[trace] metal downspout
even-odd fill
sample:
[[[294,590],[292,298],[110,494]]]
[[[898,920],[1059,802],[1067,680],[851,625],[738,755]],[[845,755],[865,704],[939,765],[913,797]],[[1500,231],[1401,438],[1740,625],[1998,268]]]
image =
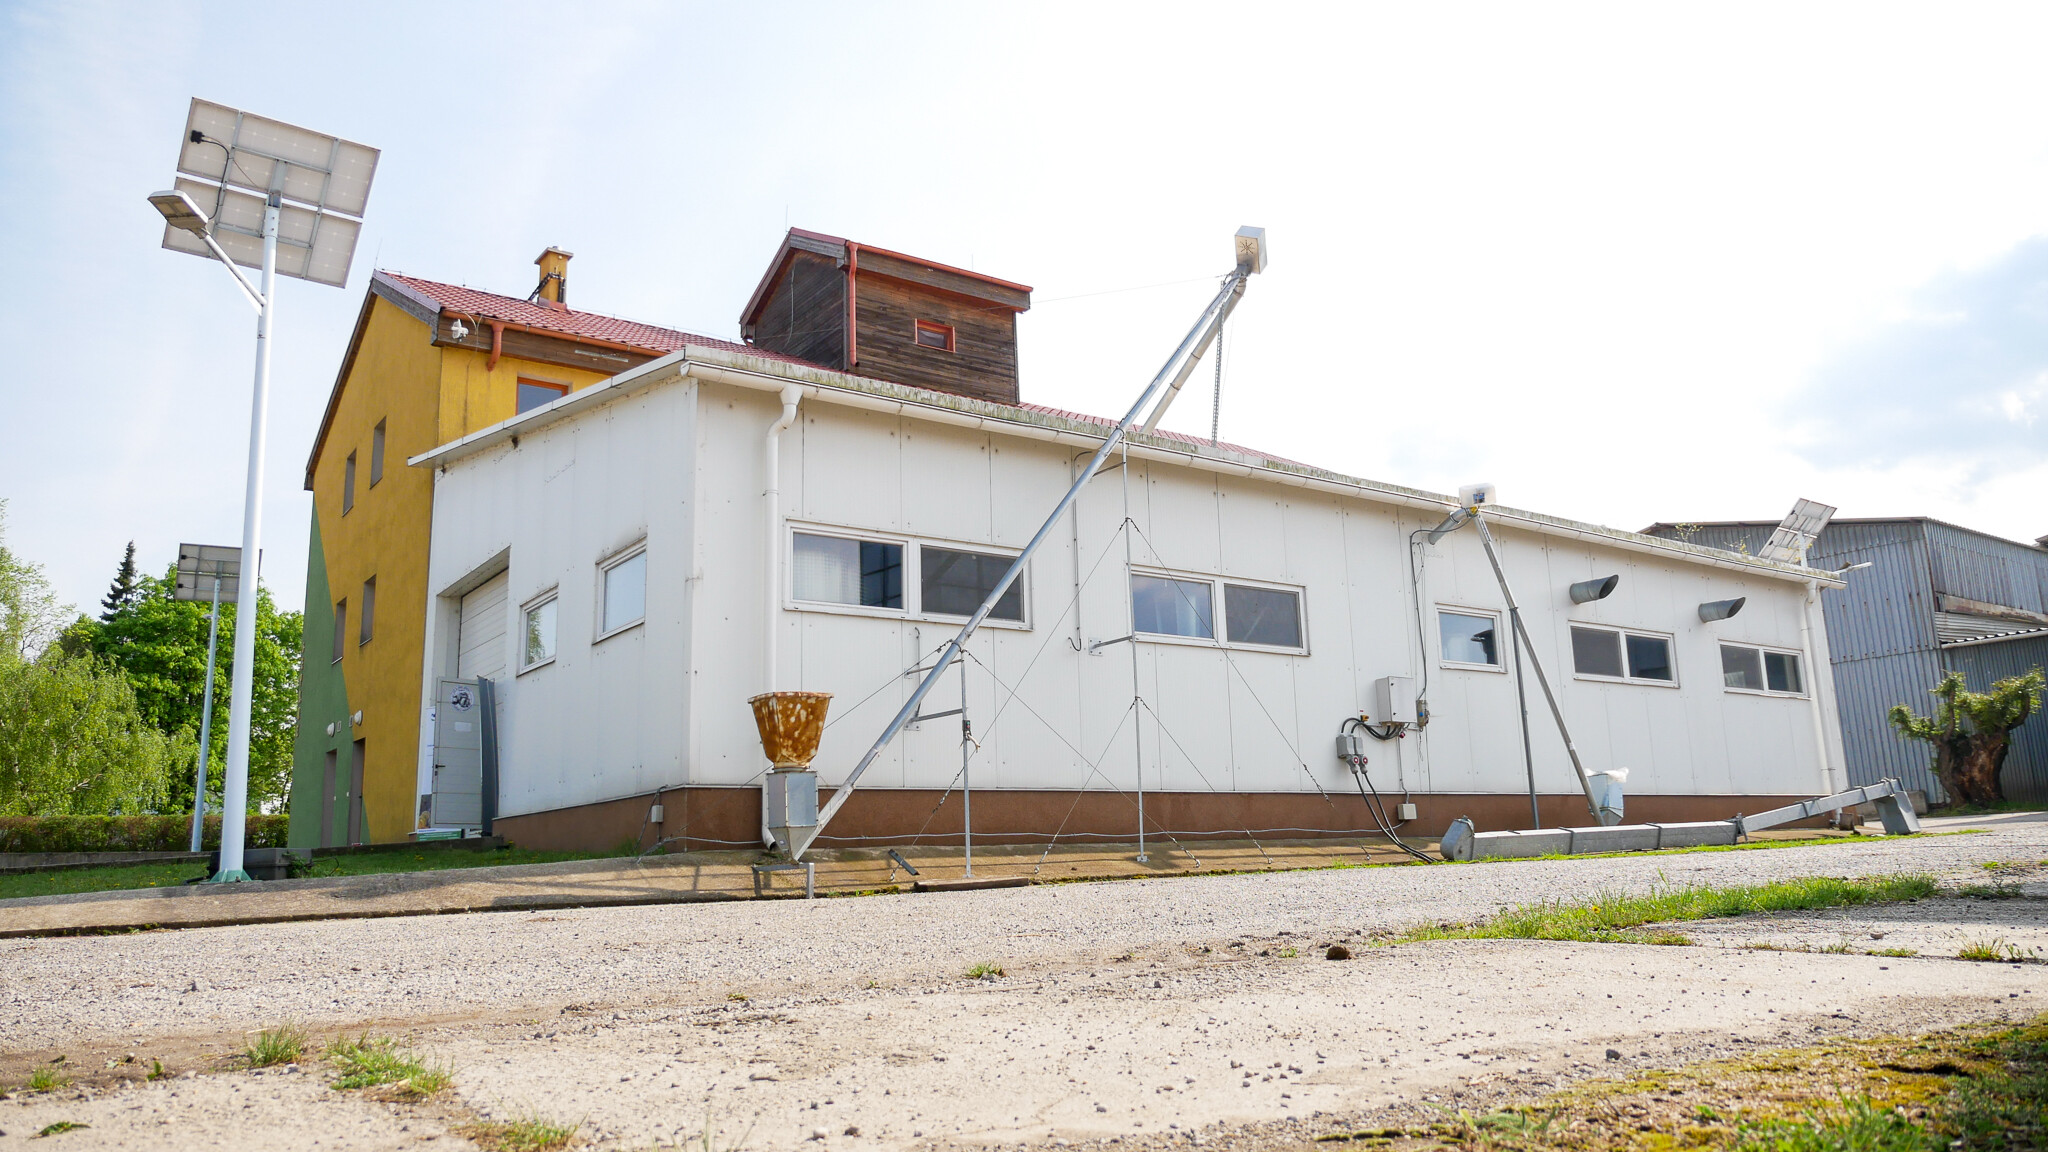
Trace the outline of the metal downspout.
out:
[[[781,412],[765,432],[764,445],[765,482],[764,487],[764,573],[763,692],[776,692],[778,681],[777,634],[780,612],[781,513],[779,505],[780,437],[795,421],[803,392],[800,386],[791,383],[780,391]],[[772,847],[775,841],[768,829],[767,790],[762,788],[761,829],[764,843]]]
[[[1846,778],[1836,779],[1836,767],[1831,756],[1826,721],[1820,698],[1820,688],[1813,641],[1812,614],[1818,599],[1819,587],[1817,581],[1810,579],[1806,581],[1806,591],[1800,620],[1801,648],[1806,667],[1807,693],[1823,778],[1823,786],[1830,792],[1838,791],[1847,786]]]
[[[849,372],[855,371],[858,361],[857,326],[857,305],[858,243],[847,241],[848,260],[846,318],[846,365]]]

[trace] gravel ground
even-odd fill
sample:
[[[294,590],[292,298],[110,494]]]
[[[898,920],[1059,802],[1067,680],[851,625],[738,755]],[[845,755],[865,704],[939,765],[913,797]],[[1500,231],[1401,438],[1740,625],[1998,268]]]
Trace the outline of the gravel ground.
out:
[[[1293,1116],[1384,1111],[1532,1090],[1624,1062],[1664,1062],[1837,1031],[1910,1030],[2042,1012],[2048,968],[1734,949],[1479,942],[1376,948],[1345,964],[1313,959],[1322,944],[1417,922],[1474,919],[1511,904],[1659,885],[1913,871],[1981,882],[1983,862],[2048,858],[2048,821],[2013,821],[1977,834],[1746,852],[1167,879],[929,895],[344,921],[0,942],[0,1080],[19,1081],[30,1063],[66,1051],[80,1068],[120,1050],[167,1053],[174,1069],[239,1046],[243,1032],[292,1016],[318,1027],[402,1031],[456,1065],[459,1104],[487,1116],[530,1108],[575,1121],[619,1148],[696,1135],[707,1123],[752,1148],[793,1147],[820,1130],[831,1147],[884,1148],[1011,1142],[1178,1140],[1197,1125],[1218,1146],[1290,1137]],[[59,1105],[95,1116],[79,1147],[246,1147],[196,1112],[183,1124],[144,1123],[162,1085],[0,1104],[0,1149]],[[324,1147],[460,1146],[434,1114],[340,1100],[390,1123],[327,1126]],[[277,1107],[316,1078],[230,1074],[173,1083],[223,1116]],[[2038,915],[2039,900],[1933,901],[1985,915]],[[1000,981],[964,981],[965,967],[986,960],[1008,970]]]

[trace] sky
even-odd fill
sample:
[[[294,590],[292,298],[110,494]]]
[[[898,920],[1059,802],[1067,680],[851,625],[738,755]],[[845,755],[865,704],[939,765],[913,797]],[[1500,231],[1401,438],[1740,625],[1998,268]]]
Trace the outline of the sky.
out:
[[[1776,519],[1803,495],[1855,516],[1931,515],[2024,541],[2048,532],[2048,71],[2039,61],[2048,15],[2041,5],[1544,5],[388,4],[5,3],[0,3],[0,217],[13,222],[0,283],[0,485],[9,548],[45,565],[62,598],[94,609],[131,538],[146,569],[168,567],[179,543],[240,540],[255,320],[223,269],[161,248],[162,222],[143,197],[169,185],[189,99],[199,96],[383,149],[348,288],[280,281],[265,492],[265,580],[286,607],[302,603],[310,506],[303,465],[373,267],[524,296],[542,247],[568,248],[575,306],[726,339],[786,226],[810,228],[1024,282],[1037,290],[1019,325],[1024,399],[1111,416],[1126,409],[1211,296],[1239,224],[1267,227],[1273,256],[1225,333],[1222,436],[1349,474],[1443,491],[1491,480],[1506,504],[1630,529],[1661,520]],[[1212,373],[1206,364],[1165,423],[1207,433]]]

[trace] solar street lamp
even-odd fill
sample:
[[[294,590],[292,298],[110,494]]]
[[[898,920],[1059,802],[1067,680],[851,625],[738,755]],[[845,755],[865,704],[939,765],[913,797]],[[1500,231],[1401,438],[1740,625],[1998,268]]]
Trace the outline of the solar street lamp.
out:
[[[257,310],[258,322],[242,542],[238,556],[259,556],[270,361],[270,335],[275,308],[275,279],[280,274],[339,287],[345,286],[379,152],[375,149],[195,98],[190,105],[173,188],[147,197],[166,219],[163,248],[221,261]],[[249,880],[243,865],[258,585],[254,580],[238,581],[220,859],[216,882]],[[236,264],[261,270],[259,290],[235,269]]]

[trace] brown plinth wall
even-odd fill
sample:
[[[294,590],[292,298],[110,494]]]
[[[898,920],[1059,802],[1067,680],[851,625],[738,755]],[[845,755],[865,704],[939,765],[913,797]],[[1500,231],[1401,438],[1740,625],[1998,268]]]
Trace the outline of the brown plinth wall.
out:
[[[547,851],[609,851],[631,843],[644,849],[667,837],[670,851],[746,848],[759,846],[760,788],[690,786],[601,803],[499,818],[493,830],[521,847]],[[1207,839],[1352,837],[1371,832],[1375,825],[1357,794],[1223,793],[1148,793],[1144,800],[1147,838]],[[1137,839],[1136,797],[1112,792],[993,790],[973,794],[976,844],[1042,843],[1057,829],[1062,842],[1086,844]],[[874,788],[857,791],[820,839],[819,847],[959,844],[962,838],[962,804],[957,791],[938,806],[939,790]],[[1526,794],[1412,794],[1419,817],[1399,831],[1432,841],[1458,816],[1470,816],[1480,831],[1529,828],[1529,802]],[[1771,809],[1807,798],[1800,796],[1633,795],[1626,798],[1626,818],[1630,823],[1714,820]],[[1555,794],[1538,796],[1544,826],[1585,826],[1593,823],[1582,795]],[[664,805],[663,824],[646,823],[651,804]],[[1386,798],[1390,817],[1398,795]],[[821,788],[821,807],[832,792]]]

